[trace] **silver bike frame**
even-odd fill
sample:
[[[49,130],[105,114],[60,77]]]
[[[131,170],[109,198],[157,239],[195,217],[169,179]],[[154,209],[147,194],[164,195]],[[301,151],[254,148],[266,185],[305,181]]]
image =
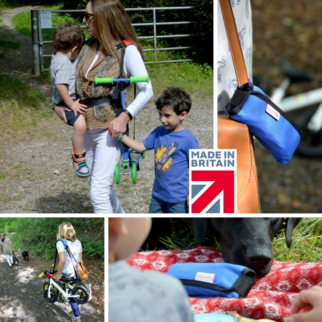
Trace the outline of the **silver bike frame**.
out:
[[[313,131],[319,132],[322,128],[322,88],[317,89],[313,90],[307,92],[284,98],[286,89],[288,88],[291,82],[289,78],[285,78],[279,87],[273,90],[271,100],[285,112],[295,111],[295,110],[315,104],[320,103],[319,107],[318,107],[308,124],[308,128]]]

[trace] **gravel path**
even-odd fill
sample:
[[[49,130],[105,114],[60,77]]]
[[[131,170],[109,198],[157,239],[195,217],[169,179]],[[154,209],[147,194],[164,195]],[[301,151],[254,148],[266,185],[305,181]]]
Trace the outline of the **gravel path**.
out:
[[[70,321],[73,315],[71,307],[62,303],[56,302],[52,304],[46,302],[43,296],[43,285],[47,279],[39,279],[38,276],[45,268],[43,262],[39,261],[34,257],[30,258],[30,261],[24,261],[20,255],[17,255],[19,266],[9,268],[5,255],[0,255],[0,279],[1,283],[0,292],[0,321],[12,322],[16,321],[33,322],[40,321],[53,322],[58,320],[64,322]],[[80,311],[83,322],[90,322],[94,321],[99,322],[104,322],[104,314],[94,306],[90,300],[87,304],[80,305]]]
[[[0,213],[91,213],[93,210],[90,203],[87,182],[76,177],[73,171],[70,158],[72,150],[71,139],[72,129],[59,120],[57,116],[45,121],[43,125],[46,129],[46,133],[41,140],[30,139],[27,135],[19,140],[14,139],[8,140],[2,144],[1,172],[9,173],[11,174],[1,181],[0,192]],[[51,98],[51,89],[49,84],[38,83],[32,76],[32,70],[33,62],[31,38],[22,36],[12,27],[11,18],[21,12],[36,8],[30,6],[9,10],[1,14],[2,25],[15,35],[14,41],[18,42],[22,45],[18,51],[6,53],[5,58],[0,60],[0,72],[16,77],[41,91],[46,95],[48,102],[48,109]],[[133,185],[128,177],[121,177],[121,184],[114,186],[126,213],[147,213],[154,179],[153,154],[150,150],[144,160],[140,161],[141,170],[138,174],[137,184]],[[204,97],[200,94],[196,93],[192,95],[193,105],[191,112],[185,122],[185,126],[197,137],[201,148],[213,148],[213,97]],[[136,119],[136,140],[142,140],[160,123],[152,99],[147,106],[141,111]],[[155,86],[154,90],[155,98],[161,93],[162,89]],[[10,55],[19,53],[19,59],[13,60]],[[127,96],[128,100],[133,97],[133,93],[129,91]]]

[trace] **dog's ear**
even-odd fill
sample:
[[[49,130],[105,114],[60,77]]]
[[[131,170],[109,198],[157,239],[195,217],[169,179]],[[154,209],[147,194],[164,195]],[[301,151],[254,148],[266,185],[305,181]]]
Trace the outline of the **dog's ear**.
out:
[[[204,238],[205,238],[207,230],[207,225],[208,219],[206,218],[182,218],[182,220],[189,226],[192,231],[194,235],[195,239],[197,245],[200,245]]]
[[[293,230],[298,224],[301,220],[303,218],[286,218],[286,224],[285,231],[286,243],[289,249],[291,246],[292,238],[292,234]]]

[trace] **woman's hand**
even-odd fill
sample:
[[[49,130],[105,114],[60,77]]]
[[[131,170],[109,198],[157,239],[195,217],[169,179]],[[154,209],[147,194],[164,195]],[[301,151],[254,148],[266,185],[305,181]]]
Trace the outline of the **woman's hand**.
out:
[[[83,104],[80,103],[80,99],[78,99],[72,103],[71,109],[74,111],[75,117],[77,116],[77,112],[83,115],[86,110],[87,106]]]
[[[120,135],[124,134],[126,131],[126,126],[127,124],[130,120],[129,116],[125,113],[122,113],[110,123],[109,129],[109,133],[112,138],[118,139]]]
[[[55,275],[54,278],[56,282],[59,282],[60,280],[60,276],[59,275]]]
[[[71,112],[71,110],[67,107],[62,106],[58,106],[56,105],[53,110],[55,111],[55,112],[60,118],[62,120],[68,125],[66,116],[65,111],[67,111]]]

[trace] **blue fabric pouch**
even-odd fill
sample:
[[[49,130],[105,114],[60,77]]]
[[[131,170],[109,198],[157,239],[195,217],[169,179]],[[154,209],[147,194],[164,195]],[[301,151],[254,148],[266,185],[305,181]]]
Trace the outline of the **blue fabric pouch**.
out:
[[[256,281],[256,273],[252,270],[244,266],[225,263],[184,263],[182,264],[174,264],[169,267],[167,274],[180,279],[190,297],[208,298],[213,297],[235,298],[246,297]]]
[[[280,108],[275,105],[261,89],[250,82],[237,88],[229,103],[226,105],[226,109],[231,118],[236,121],[247,125],[250,131],[268,151],[272,153],[278,163],[289,163],[299,143],[301,136],[301,132],[297,126]]]

